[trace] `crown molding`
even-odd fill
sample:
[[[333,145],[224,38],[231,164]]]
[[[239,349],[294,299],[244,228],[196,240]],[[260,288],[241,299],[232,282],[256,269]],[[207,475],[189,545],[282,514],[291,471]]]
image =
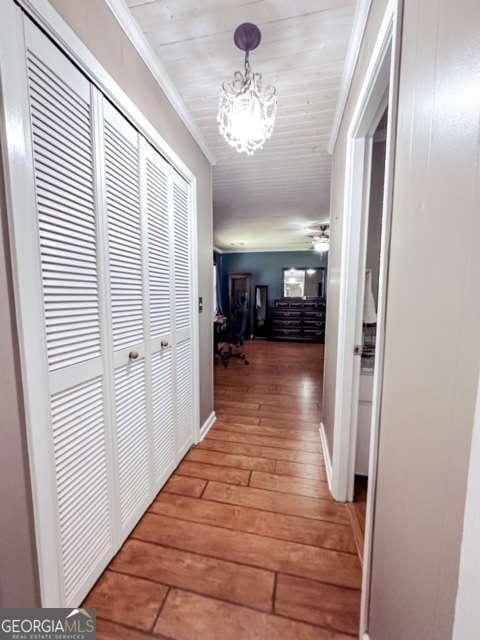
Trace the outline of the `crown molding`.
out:
[[[14,0],[25,12],[47,35],[78,67],[93,84],[121,111],[134,127],[141,131],[144,136],[159,152],[189,182],[193,184],[196,179],[193,173],[119,85],[105,69],[76,33],[56,10],[49,0]]]
[[[368,17],[372,0],[357,0],[357,3],[354,15],[352,29],[347,49],[334,119],[328,145],[328,152],[332,155],[339,134],[340,128],[347,103],[365,31]]]
[[[134,18],[124,0],[105,0],[111,11],[137,52],[143,60],[178,115],[212,166],[216,164],[215,156],[208,147],[203,135],[190,114],[180,94],[166,71],[159,58]]]
[[[243,248],[239,249],[224,249],[220,250],[221,253],[226,254],[249,253],[267,253],[271,252],[276,253],[286,253],[313,252],[312,248],[304,248],[291,248],[287,249],[283,248],[254,249]]]

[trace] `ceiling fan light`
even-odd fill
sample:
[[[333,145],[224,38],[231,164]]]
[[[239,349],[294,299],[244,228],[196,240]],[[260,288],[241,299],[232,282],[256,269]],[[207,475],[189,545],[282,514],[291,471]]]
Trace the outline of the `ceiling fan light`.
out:
[[[319,253],[324,253],[329,251],[329,240],[325,238],[313,242],[313,250]]]

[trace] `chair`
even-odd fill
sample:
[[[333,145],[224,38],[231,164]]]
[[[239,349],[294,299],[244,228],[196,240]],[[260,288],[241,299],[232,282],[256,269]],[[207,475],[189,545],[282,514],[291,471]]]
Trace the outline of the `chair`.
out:
[[[233,309],[227,328],[221,335],[219,340],[222,345],[228,344],[228,350],[220,349],[219,357],[226,368],[231,358],[242,359],[245,365],[250,364],[243,352],[234,350],[243,346],[248,322],[248,306],[245,299]]]

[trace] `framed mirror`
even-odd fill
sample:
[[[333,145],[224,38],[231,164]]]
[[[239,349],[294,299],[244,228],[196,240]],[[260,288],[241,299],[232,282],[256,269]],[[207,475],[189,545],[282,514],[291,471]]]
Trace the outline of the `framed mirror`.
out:
[[[283,268],[283,297],[290,298],[305,298],[316,297],[325,298],[325,268],[321,267],[316,268],[300,267]]]

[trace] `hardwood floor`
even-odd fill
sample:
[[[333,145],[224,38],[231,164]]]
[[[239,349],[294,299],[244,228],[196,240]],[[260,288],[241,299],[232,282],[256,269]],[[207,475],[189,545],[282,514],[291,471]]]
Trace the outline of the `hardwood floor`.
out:
[[[97,609],[98,640],[144,640],[148,637],[189,640],[345,640],[358,634],[361,572],[347,505],[335,503],[329,495],[318,432],[324,351],[321,345],[256,341],[246,345],[250,366],[233,361],[227,369],[217,366],[215,383],[217,422],[205,439],[188,453],[83,604]]]

